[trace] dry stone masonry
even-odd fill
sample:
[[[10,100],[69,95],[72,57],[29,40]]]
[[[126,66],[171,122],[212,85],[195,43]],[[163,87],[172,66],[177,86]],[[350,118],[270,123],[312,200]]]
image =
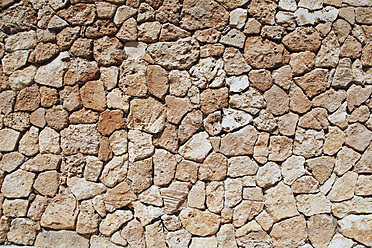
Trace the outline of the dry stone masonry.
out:
[[[372,247],[372,0],[47,0],[1,0],[0,21],[0,245],[5,247],[72,248],[187,248],[254,248],[359,248]]]

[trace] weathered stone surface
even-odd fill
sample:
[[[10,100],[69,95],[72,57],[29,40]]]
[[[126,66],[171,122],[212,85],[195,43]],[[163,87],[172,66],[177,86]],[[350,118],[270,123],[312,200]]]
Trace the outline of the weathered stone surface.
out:
[[[30,126],[30,117],[29,113],[25,112],[13,112],[15,113],[10,113],[10,114],[4,117],[3,122],[4,126],[9,127],[18,131],[26,131]]]
[[[298,178],[307,173],[306,169],[304,168],[305,160],[303,157],[299,156],[292,156],[283,162],[281,169],[281,172],[283,176],[284,182],[289,185],[293,184],[294,181]]]
[[[66,72],[68,68],[68,64],[66,61],[69,57],[68,53],[66,52],[62,52],[59,56],[49,63],[38,68],[38,69],[35,76],[35,82],[44,85],[58,88],[63,86],[63,76],[65,72]]]
[[[269,189],[265,192],[265,201],[266,211],[268,212],[275,222],[282,219],[298,215],[295,199],[291,190],[289,186],[286,186],[283,182],[279,182],[276,186]]]
[[[38,154],[38,155],[31,159],[25,162],[20,168],[29,171],[42,172],[40,171],[53,170],[58,169],[61,162],[61,157],[57,155],[47,154]]]
[[[10,91],[4,91],[0,93],[0,113],[7,115],[8,114],[12,112],[16,97],[16,93],[12,91],[8,90]]]
[[[104,220],[100,223],[99,228],[100,232],[105,236],[110,236],[116,231],[124,224],[128,222],[133,219],[133,215],[131,211],[125,210],[118,210],[116,211],[108,214]]]
[[[16,71],[11,74],[8,79],[9,81],[10,87],[14,90],[21,90],[28,86],[29,86],[33,83],[35,74],[36,74],[37,68],[38,67],[32,66],[28,66],[28,67]],[[5,96],[11,97],[7,94]]]
[[[83,237],[77,234],[76,232],[72,231],[68,231],[62,230],[64,231],[44,231],[39,233],[36,238],[35,242],[35,246],[38,247],[45,248],[53,246],[66,247],[77,248],[79,247],[84,248],[88,248],[89,246],[89,239]]]
[[[27,50],[20,50],[18,51],[14,51],[16,52],[6,54],[2,59],[2,67],[3,71],[6,75],[10,75],[11,74],[18,69],[25,65],[26,65],[30,52]]]
[[[138,130],[130,130],[128,134],[129,143],[128,148],[129,158],[130,162],[132,162],[140,160],[146,158],[150,156],[154,153],[154,146],[152,145],[151,136],[150,134],[145,133]]]
[[[284,58],[285,54],[285,49],[282,44],[278,45],[273,42],[268,40],[264,40],[258,36],[247,37],[245,44],[244,51],[244,55],[246,60],[248,64],[254,68],[260,68],[271,69],[282,65]],[[256,1],[262,1],[258,0]]]
[[[11,152],[3,155],[1,160],[0,161],[0,169],[5,172],[9,172],[9,173],[17,169],[25,160],[25,158],[21,153],[17,152]]]
[[[97,63],[94,61],[89,61],[84,59],[78,58],[76,58],[70,62],[68,69],[65,74],[64,77],[64,83],[68,85],[75,85],[76,83],[81,84],[91,80],[98,79],[99,73],[99,69]]]
[[[275,130],[277,126],[276,120],[272,114],[268,110],[264,109],[262,110],[261,110],[258,117],[253,120],[253,123],[255,127],[259,130],[264,131],[271,132]]]
[[[89,234],[93,234],[97,232],[100,219],[99,215],[95,212],[92,201],[88,200],[89,201],[82,201],[80,205],[79,214],[77,219],[76,228],[77,233],[83,235]]]
[[[37,232],[40,228],[40,227],[37,222],[35,222],[32,220],[25,218],[17,218],[13,220],[12,220],[10,229],[7,235],[7,240],[15,244],[22,245],[33,245],[36,237]]]
[[[306,224],[306,219],[302,216],[299,216],[284,220],[281,222],[274,224],[274,225],[270,234],[273,239],[273,245],[276,247],[298,247],[305,244],[305,241],[307,237]]]
[[[308,230],[309,238],[313,245],[313,246],[318,247],[327,246],[330,242],[335,232],[336,226],[336,220],[331,217],[331,216],[321,214],[323,215],[317,215],[310,217],[310,218],[307,225],[308,226]]]
[[[171,214],[175,212],[184,204],[187,199],[187,197],[189,190],[190,185],[188,183],[184,182],[178,182],[176,181],[171,183],[169,187],[165,188],[161,188],[161,195],[163,199],[165,208],[165,213],[167,214]]]
[[[266,104],[262,95],[256,90],[252,88],[249,89],[249,90],[242,94],[241,95],[237,94],[232,95],[229,102],[231,107],[243,110],[251,114],[257,114],[261,108],[265,107],[267,105]]]
[[[230,75],[239,75],[245,72],[248,72],[251,68],[247,63],[245,60],[243,56],[237,48],[229,47],[227,47],[224,51],[223,56],[224,64],[224,68],[227,74]]]
[[[54,197],[56,194],[59,188],[59,181],[60,177],[58,172],[54,170],[50,171],[48,171],[40,173],[37,177],[33,185],[33,188],[36,192],[45,196]]]
[[[346,129],[345,133],[346,135],[345,144],[353,148],[358,151],[363,152],[367,147],[371,141],[372,139],[371,131],[368,130],[364,125],[357,123],[351,125]]]
[[[101,134],[107,136],[112,134],[115,130],[120,129],[125,127],[125,124],[123,116],[123,112],[120,110],[107,110],[103,112],[102,111],[97,127]]]
[[[114,156],[105,166],[100,177],[100,181],[108,187],[113,187],[124,180],[126,176],[127,172],[128,164],[127,159],[127,155],[122,155],[124,156]]]
[[[209,141],[208,139],[209,135],[205,132],[200,132],[195,135],[190,139],[181,147],[180,146],[179,153],[186,159],[187,159],[198,162],[202,162],[206,157],[212,148],[212,146]]]
[[[337,202],[351,199],[354,195],[354,192],[358,176],[357,173],[349,171],[350,172],[345,173],[343,176],[336,180],[336,181],[327,197],[330,201]]]
[[[328,247],[333,248],[339,247],[342,248],[347,248],[354,247],[352,246],[356,243],[353,240],[349,239],[338,233],[334,235],[332,239],[329,243]]]
[[[68,9],[59,10],[58,15],[64,19],[72,25],[87,25],[92,24],[96,16],[96,11],[95,5],[91,4],[78,3],[74,5],[71,5]]]
[[[372,218],[371,215],[349,215],[342,219],[338,222],[340,228],[339,229],[340,233],[347,237],[352,238],[366,245],[366,246],[370,246],[371,244],[371,236],[370,232],[371,222]]]
[[[169,152],[165,150],[159,149],[157,149],[154,154],[153,158],[154,170],[154,184],[159,186],[163,185],[167,185],[173,180],[176,168],[177,162],[174,155],[173,155]]]
[[[264,204],[263,202],[259,202],[247,200],[243,200],[239,205],[235,207],[233,214],[233,223],[235,227],[240,227],[244,225],[248,220],[251,220],[263,210]]]
[[[60,154],[61,150],[60,143],[60,136],[58,132],[53,129],[46,127],[41,131],[39,136],[38,139],[39,144],[38,144],[40,152],[41,153],[47,153]]]
[[[225,155],[226,156],[231,156],[244,155],[253,154],[253,148],[254,144],[257,140],[258,134],[257,130],[252,126],[247,126],[242,129],[238,131],[231,133],[227,134],[226,136],[221,139],[221,153]]]
[[[209,212],[190,208],[185,208],[187,209],[182,210],[180,214],[180,219],[182,224],[185,228],[187,230],[191,233],[195,235],[202,236],[207,236],[215,234],[218,230],[220,226],[220,220],[219,216]]]
[[[77,200],[83,200],[91,198],[95,196],[103,193],[106,191],[106,187],[103,184],[86,181],[85,179],[81,178],[72,177],[67,179],[67,184]]]
[[[358,178],[356,185],[355,191],[355,195],[366,196],[372,195],[371,194],[371,190],[369,186],[371,183],[372,177],[368,175],[359,175]]]
[[[31,192],[31,188],[34,181],[35,175],[34,173],[29,172],[21,170],[18,170],[14,172],[5,176],[3,184],[1,190],[5,197],[12,198],[28,197]]]
[[[137,197],[133,192],[126,182],[122,182],[115,187],[111,189],[108,189],[106,193],[103,196],[105,205],[107,210],[111,212],[117,209],[127,205],[137,199]]]
[[[76,198],[73,196],[69,190],[65,190],[65,191],[57,195],[51,202],[46,209],[41,218],[40,225],[44,227],[55,229],[73,229],[75,226],[75,224],[79,211]]]
[[[310,158],[314,156],[319,156],[321,153],[324,139],[325,139],[323,131],[318,132],[314,130],[309,130],[301,129],[301,128],[296,131],[294,144],[293,153],[296,155],[300,155],[305,157],[306,158]]]
[[[85,154],[96,155],[98,154],[100,135],[96,128],[96,125],[90,124],[82,124],[78,125],[70,125],[64,129],[60,132],[61,136],[61,147],[65,155],[70,155],[75,154],[80,152]]]
[[[128,181],[128,183],[133,191],[134,192],[136,193],[140,193],[150,187],[152,183],[153,179],[152,177],[153,173],[153,167],[152,158],[148,158],[140,161],[138,161],[129,165],[127,177]]]
[[[294,51],[307,51],[316,52],[319,48],[321,45],[321,38],[318,32],[314,28],[310,27],[297,27],[296,30],[287,35],[283,38],[283,43],[289,50]],[[309,56],[309,59],[311,54],[307,53],[305,54]]]
[[[276,7],[277,9],[277,5],[274,1],[268,0],[253,0],[248,6],[248,13],[254,17],[256,19],[263,24],[272,25],[275,23],[275,18],[274,16],[275,12]]]
[[[60,105],[56,105],[58,106],[53,106],[52,108],[47,110],[45,117],[45,119],[48,125],[52,128],[58,131],[64,129],[68,124],[68,112]]]
[[[131,247],[135,247],[144,248],[146,247],[146,244],[144,232],[143,228],[140,223],[136,220],[132,220],[123,228],[121,232],[121,236],[128,242]]]
[[[306,216],[311,216],[324,213],[330,213],[331,211],[331,202],[321,193],[317,193],[319,194],[303,194],[296,196],[298,211],[302,213]]]
[[[94,40],[93,51],[93,56],[96,60],[99,65],[106,66],[120,65],[123,60],[124,60],[125,56],[122,43],[116,38],[114,37],[110,38],[107,36],[105,36],[97,40]]]
[[[297,76],[303,73],[308,72],[313,69],[314,65],[314,61],[315,55],[313,52],[307,51],[303,51],[305,52],[296,53],[292,53],[290,56],[290,61],[289,63],[291,67],[294,76]]]

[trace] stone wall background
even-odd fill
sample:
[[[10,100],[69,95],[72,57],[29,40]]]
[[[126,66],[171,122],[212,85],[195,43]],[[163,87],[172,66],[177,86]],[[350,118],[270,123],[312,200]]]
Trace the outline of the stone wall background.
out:
[[[0,18],[0,163],[1,195],[0,243],[44,247],[204,247],[222,248],[247,247],[372,247],[372,116],[372,0],[106,0],[35,0],[25,1],[3,0]]]

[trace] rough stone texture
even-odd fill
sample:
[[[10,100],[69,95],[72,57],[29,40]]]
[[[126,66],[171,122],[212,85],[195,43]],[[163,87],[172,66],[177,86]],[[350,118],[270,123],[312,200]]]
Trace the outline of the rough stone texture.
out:
[[[275,224],[274,225],[270,234],[273,239],[273,245],[276,247],[298,247],[305,244],[305,241],[307,237],[306,226],[306,222],[303,216],[297,216],[283,221]]]
[[[366,245],[367,246],[371,246],[370,227],[371,219],[371,215],[349,215],[339,221],[340,229],[340,233],[347,237],[352,238]]]
[[[88,124],[82,124],[80,125],[70,125],[66,128],[61,131],[61,147],[64,153],[68,155],[73,154],[80,152],[88,154],[94,155],[98,154],[98,150],[100,134],[97,132],[96,125]]]
[[[220,218],[216,215],[207,211],[203,211],[191,208],[187,208],[180,212],[180,219],[182,224],[185,228],[187,230],[192,234],[200,236],[207,236],[215,234],[218,230],[220,226]]]

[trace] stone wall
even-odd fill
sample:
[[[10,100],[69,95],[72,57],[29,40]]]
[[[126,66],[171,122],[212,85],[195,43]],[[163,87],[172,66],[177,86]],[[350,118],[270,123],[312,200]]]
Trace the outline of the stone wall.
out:
[[[127,247],[137,248],[188,247],[232,248],[237,247],[303,247],[361,248],[372,247],[372,0],[182,0],[20,0],[2,0],[0,19],[0,58],[2,63],[0,73],[0,243],[6,245],[25,245],[35,247],[76,247],[80,248]]]

